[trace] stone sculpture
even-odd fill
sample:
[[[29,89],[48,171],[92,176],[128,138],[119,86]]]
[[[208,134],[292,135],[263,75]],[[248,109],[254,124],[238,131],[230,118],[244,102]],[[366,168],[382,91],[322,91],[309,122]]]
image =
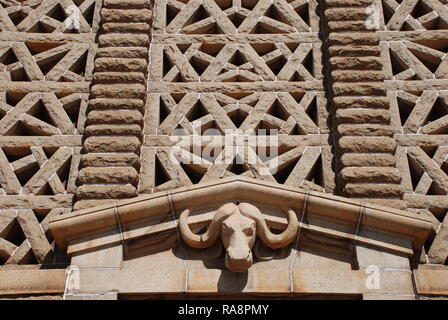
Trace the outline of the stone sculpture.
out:
[[[200,249],[206,248],[212,245],[220,237],[223,245],[226,250],[225,261],[225,266],[230,270],[234,272],[244,272],[248,270],[253,263],[252,249],[258,236],[264,244],[273,249],[285,247],[295,239],[299,225],[297,217],[293,210],[287,210],[288,222],[287,228],[280,234],[273,234],[269,229],[259,209],[253,205],[246,203],[235,204],[233,203],[227,203],[219,208],[216,213],[206,232],[200,235],[193,233],[188,224],[188,217],[191,211],[187,209],[180,214],[179,221],[179,227],[180,233],[185,242],[192,247]]]

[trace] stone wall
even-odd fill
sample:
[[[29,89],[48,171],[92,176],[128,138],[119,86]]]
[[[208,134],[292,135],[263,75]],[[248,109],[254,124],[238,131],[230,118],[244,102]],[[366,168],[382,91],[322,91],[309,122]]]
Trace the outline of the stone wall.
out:
[[[78,170],[83,137],[95,56],[97,51],[96,37],[99,28],[101,1],[52,1],[6,1],[0,1],[0,209],[0,264],[40,264],[56,262],[51,237],[48,231],[48,222],[52,217],[71,211],[77,186]],[[76,17],[77,22],[69,17]]]
[[[448,106],[447,96],[448,2],[444,0],[321,0],[192,0],[188,1],[144,0],[24,1],[0,0],[0,264],[13,265],[64,263],[64,254],[59,254],[48,231],[48,221],[60,214],[109,202],[238,175],[324,192],[409,210],[432,220],[433,231],[421,253],[420,263],[447,265],[448,249]],[[224,136],[231,130],[235,142],[249,130],[278,130],[278,154],[267,161],[252,149],[237,157],[226,144]],[[210,130],[214,130],[214,139],[223,145],[223,152],[207,155],[195,147],[210,142]],[[269,136],[258,134],[257,139],[268,140]]]

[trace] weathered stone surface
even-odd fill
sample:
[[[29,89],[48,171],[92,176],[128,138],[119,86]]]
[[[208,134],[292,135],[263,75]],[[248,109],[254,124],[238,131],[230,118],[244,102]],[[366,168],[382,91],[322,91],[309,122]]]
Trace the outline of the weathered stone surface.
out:
[[[341,155],[340,162],[343,167],[394,167],[396,164],[396,160],[393,154],[384,153],[364,154],[349,153]]]
[[[134,167],[88,167],[80,169],[78,179],[81,184],[101,184],[105,183],[109,184],[126,183],[135,183],[138,177],[138,173]]]
[[[116,135],[117,136],[124,136],[128,135],[133,136],[139,136],[142,130],[141,126],[136,124],[128,124],[130,125],[122,124],[98,124],[96,125],[89,125],[86,129],[85,134],[88,138],[88,136],[93,136],[97,135],[98,136],[103,135],[112,136]]]
[[[389,125],[363,124],[349,124],[347,125],[337,125],[337,133],[341,136],[388,136],[393,137],[393,127]]]
[[[87,122],[90,126],[90,124],[137,124],[141,125],[143,118],[141,113],[137,110],[117,110],[111,109],[113,110],[94,110],[90,112],[87,117]]]
[[[76,193],[77,199],[121,199],[129,198],[137,196],[137,190],[134,186],[130,185],[82,185],[77,189]]]
[[[366,20],[370,15],[370,14],[366,9],[361,7],[361,8],[354,7],[349,10],[346,8],[333,8],[325,10],[324,14],[325,14],[326,18],[331,21],[339,21]]]
[[[353,124],[388,124],[390,121],[390,114],[380,109],[375,110],[369,109],[349,108],[351,109],[339,109],[336,111],[335,118],[336,123]]]
[[[374,96],[376,95],[381,96],[385,96],[387,91],[386,87],[383,83],[373,82],[365,82],[349,83],[337,82],[333,84],[333,91],[336,96]]]
[[[341,96],[339,97],[335,97],[333,100],[335,108],[368,108],[377,109],[375,108],[384,109],[389,109],[389,98],[380,96],[376,97],[347,97]]]
[[[374,71],[352,70],[348,71],[340,70],[336,70],[331,72],[332,79],[335,81],[348,82],[372,81],[384,81],[384,73],[381,71]]]
[[[96,72],[94,76],[95,82],[99,84],[104,84],[108,83],[112,84],[119,83],[137,83],[144,84],[146,80],[145,75],[140,72]]]
[[[356,32],[361,31],[365,31],[369,30],[369,28],[366,23],[365,20],[358,20],[356,21],[331,21],[328,23],[328,27],[330,31],[330,32],[345,31],[352,31]]]
[[[85,140],[84,145],[84,150],[87,152],[97,153],[112,152],[134,152],[138,153],[141,145],[140,140],[136,137],[130,137],[126,136],[122,137],[95,137],[89,137]]]
[[[110,47],[114,48],[121,47],[147,47],[149,43],[149,39],[148,35],[138,34],[106,34],[99,37],[99,43],[101,47]]]
[[[103,25],[103,31],[106,33],[149,33],[150,29],[150,28],[149,24],[145,23],[106,23],[104,24]]]
[[[89,105],[89,109],[116,109],[114,108],[123,109],[142,109],[144,105],[144,101],[140,99],[131,98],[127,99],[119,99],[99,98],[94,99],[90,100]]]
[[[89,199],[87,200],[83,200],[77,201],[74,205],[74,210],[76,210],[76,211],[90,208],[107,204],[116,202],[122,200],[120,199],[92,199],[94,200]]]
[[[355,1],[349,0],[326,0],[325,4],[328,8],[335,7],[344,7],[347,11],[351,7],[366,7],[373,4],[373,0],[359,0]]]
[[[388,198],[386,197],[395,198],[401,198],[403,195],[403,190],[399,184],[382,184],[374,183],[370,184],[366,183],[349,183],[344,186],[343,191],[344,195],[351,197],[379,197]]]
[[[446,215],[445,218],[440,227],[428,253],[428,258],[430,263],[439,264],[445,264],[448,258],[448,215]],[[447,289],[448,292],[448,286]]]
[[[375,70],[382,71],[382,61],[380,57],[331,57],[330,60],[331,67],[335,70]]]
[[[108,47],[104,48],[99,48],[97,54],[97,58],[147,58],[148,56],[148,49],[145,47]]]
[[[393,153],[396,148],[396,142],[394,139],[385,137],[342,137],[339,141],[339,147],[341,150],[341,152],[348,153]]]
[[[147,61],[145,59],[129,58],[97,58],[95,61],[96,72],[114,72],[112,71],[119,72],[142,72],[142,73],[146,72],[147,65]]]
[[[441,266],[431,265],[420,265],[418,269],[413,271],[415,279],[416,287],[418,294],[423,295],[431,295],[430,299],[433,299],[438,296],[443,299],[448,298],[448,267],[440,265]]]
[[[146,94],[146,90],[145,86],[138,84],[122,84],[106,85],[101,84],[92,86],[92,96],[95,98],[109,98],[126,99],[130,99],[138,97],[143,99]]]
[[[374,56],[380,56],[381,50],[379,46],[364,45],[356,45],[358,46],[352,45],[348,46],[342,45],[340,46],[334,45],[329,48],[329,53],[330,57],[339,56],[351,57]]]
[[[125,9],[127,10],[119,9],[101,9],[101,15],[103,22],[147,22],[151,21],[152,15],[152,11],[148,9]]]
[[[329,44],[333,46],[334,45],[338,46],[341,45],[349,45],[347,46],[355,45],[353,46],[362,45],[379,45],[379,38],[377,34],[373,33],[331,33],[329,36]]]
[[[138,170],[140,166],[140,160],[139,156],[134,153],[88,153],[81,156],[81,165],[84,167],[109,167],[132,166]]]
[[[134,9],[149,8],[150,6],[150,1],[148,0],[104,0],[104,7],[114,9]]]
[[[373,183],[401,183],[401,175],[398,169],[390,167],[381,167],[378,166],[374,167],[360,167],[356,168],[352,167],[347,167],[341,170],[337,178],[340,179],[341,184],[346,183]]]
[[[27,269],[17,267],[14,269],[4,270],[0,270],[0,295],[4,296],[11,295],[43,294],[60,293],[64,293],[65,281],[65,269]]]

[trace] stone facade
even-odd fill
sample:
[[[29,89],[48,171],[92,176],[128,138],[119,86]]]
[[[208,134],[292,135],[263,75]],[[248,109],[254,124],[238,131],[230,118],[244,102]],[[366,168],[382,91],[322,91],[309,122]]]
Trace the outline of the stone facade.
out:
[[[448,2],[444,0],[117,0],[0,0],[0,297],[40,296],[80,298],[93,292],[100,298],[171,294],[270,293],[361,295],[365,298],[421,298],[448,297],[448,95]],[[249,270],[250,283],[245,287],[220,290],[215,281],[220,273],[233,277],[216,256],[209,283],[201,281],[202,263],[196,249],[186,248],[185,239],[173,233],[179,213],[187,209],[199,215],[191,230],[194,234],[207,227],[219,205],[244,201],[258,205],[269,227],[280,231],[286,227],[277,212],[283,205],[270,197],[283,197],[280,191],[306,194],[301,207],[289,206],[299,217],[297,242],[283,244],[283,258],[254,264]],[[97,273],[86,273],[86,279],[123,275],[132,283],[141,268],[169,263],[177,275],[184,272],[186,262],[192,264],[189,281],[193,289],[162,282],[137,290],[117,284],[116,288],[89,287],[77,292],[67,292],[66,266],[98,267]],[[153,227],[164,232],[154,239],[123,220],[134,214],[132,202],[162,197],[169,199],[180,190],[189,190],[193,203],[164,203],[164,215],[151,222],[135,218],[141,228]],[[202,186],[239,180],[266,183],[265,199],[207,194],[215,200],[206,213],[199,207]],[[379,291],[364,291],[361,273],[375,264],[387,279],[400,279]],[[320,206],[350,211],[337,196],[342,196],[356,209],[348,231],[341,224],[345,217],[338,215],[322,218]],[[92,228],[89,240],[84,239],[82,217],[97,217],[104,211],[111,215],[107,230]],[[317,220],[300,221],[309,194],[315,195]],[[99,243],[95,248],[72,244],[60,230],[64,222],[73,229],[69,235],[83,243]],[[278,286],[270,287],[259,281],[273,269],[279,272]],[[375,223],[393,223],[400,214],[408,218],[401,223],[411,229],[381,227]],[[340,270],[341,277],[321,288],[312,279],[332,279],[331,271]],[[257,140],[257,148],[244,147],[250,136]],[[289,263],[301,255],[297,271]],[[148,201],[147,216],[152,212],[155,201]],[[183,245],[190,258],[179,257]],[[264,148],[259,147],[274,140],[277,146]],[[173,218],[174,224],[166,229],[163,224]],[[117,268],[109,274],[100,268]],[[207,148],[220,145],[219,153]],[[308,230],[300,239],[300,227]]]

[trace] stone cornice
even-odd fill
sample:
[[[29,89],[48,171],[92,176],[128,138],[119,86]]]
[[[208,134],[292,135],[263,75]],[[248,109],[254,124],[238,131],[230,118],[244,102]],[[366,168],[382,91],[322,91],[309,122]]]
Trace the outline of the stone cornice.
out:
[[[213,182],[182,188],[169,192],[162,192],[87,209],[60,216],[50,222],[50,229],[54,238],[59,246],[68,247],[69,254],[127,241],[175,229],[178,221],[170,218],[172,209],[177,213],[187,208],[194,210],[195,208],[216,206],[223,203],[246,201],[263,206],[284,208],[295,210],[300,221],[306,197],[306,215],[320,221],[331,221],[330,227],[314,223],[301,223],[301,229],[315,232],[320,234],[375,246],[389,251],[412,255],[414,249],[420,249],[430,232],[431,226],[429,221],[405,211],[380,206],[332,195],[315,192],[307,192],[301,189],[242,177],[234,177]],[[265,215],[266,221],[272,226],[284,228],[287,222],[285,218]],[[359,228],[369,230],[370,234],[384,234],[389,241],[378,240],[378,237],[362,236],[357,233]],[[193,217],[192,224],[203,223],[213,218],[210,214]],[[412,241],[413,249],[400,243]],[[153,224],[157,216],[162,222]],[[334,225],[344,226],[344,228],[335,228]],[[353,232],[340,231],[348,229]],[[361,221],[359,215],[363,212]]]

